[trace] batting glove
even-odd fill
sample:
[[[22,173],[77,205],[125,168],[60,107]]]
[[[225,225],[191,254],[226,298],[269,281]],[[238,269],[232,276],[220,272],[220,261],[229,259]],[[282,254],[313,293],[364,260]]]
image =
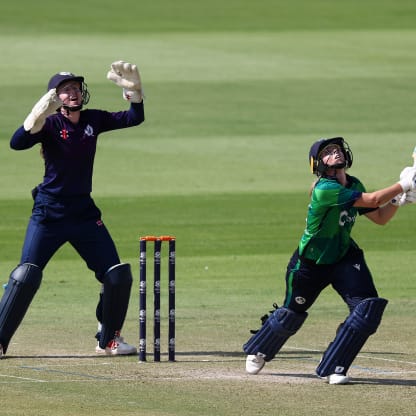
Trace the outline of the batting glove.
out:
[[[400,177],[400,179],[398,183],[400,184],[402,188],[404,193],[405,193],[416,188],[416,168],[412,167],[407,167],[401,172]]]
[[[39,132],[42,128],[45,123],[47,117],[52,114],[56,112],[57,109],[61,107],[63,103],[58,97],[55,89],[51,89],[36,103],[31,112],[26,118],[23,124],[24,129],[29,132],[33,134]]]
[[[407,192],[405,195],[405,204],[409,204],[414,203],[416,202],[416,190],[414,190]]]
[[[123,98],[128,101],[136,103],[143,101],[142,85],[140,75],[137,66],[133,64],[122,61],[116,61],[111,64],[111,70],[107,74],[107,79],[111,80],[119,87],[123,88]]]

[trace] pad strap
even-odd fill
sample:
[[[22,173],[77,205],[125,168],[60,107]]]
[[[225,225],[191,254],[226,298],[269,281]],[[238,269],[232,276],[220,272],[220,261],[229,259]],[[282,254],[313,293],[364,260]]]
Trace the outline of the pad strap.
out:
[[[243,347],[244,352],[249,355],[254,354],[261,353],[266,361],[271,361],[290,336],[294,335],[300,328],[308,315],[306,312],[298,313],[282,306],[274,311],[256,334],[251,337],[247,343]]]

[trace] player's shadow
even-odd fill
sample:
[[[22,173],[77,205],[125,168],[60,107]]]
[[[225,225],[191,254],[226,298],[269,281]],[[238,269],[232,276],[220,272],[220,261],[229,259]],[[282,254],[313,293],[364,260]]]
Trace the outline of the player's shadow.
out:
[[[224,361],[238,358],[245,360],[246,354],[242,351],[228,351],[213,350],[209,351],[175,351],[175,357],[182,357],[181,362],[192,361],[204,361],[199,358],[201,357],[218,357]],[[45,355],[40,354],[38,355],[6,355],[3,359],[74,359],[109,358],[105,354],[103,355],[90,354],[86,355],[78,354],[63,354],[51,355],[53,354]],[[279,354],[279,357],[283,359],[304,359],[311,358],[311,352],[299,350],[300,351],[286,351]],[[123,358],[132,357],[131,355],[129,356],[113,356],[113,358]],[[150,350],[147,354],[148,358],[153,358],[153,354]],[[167,353],[162,351],[161,357],[167,357]]]
[[[95,355],[97,354],[84,355],[78,354],[80,355],[73,354],[67,355],[63,354],[51,355],[42,355],[5,355],[1,360],[25,359],[52,359],[50,360],[57,359],[93,359],[108,358],[108,355]],[[128,356],[124,356],[118,355],[120,356],[112,356],[112,358],[116,358],[130,357]]]
[[[184,351],[176,352],[176,355],[181,356],[222,356],[227,357],[246,358],[246,354],[242,350],[236,351],[227,351],[212,350],[208,351]],[[283,357],[290,358],[290,356],[296,356],[296,357],[308,355],[309,356],[315,353],[307,350],[297,350],[295,351],[285,351],[279,352],[279,357]],[[320,352],[316,352],[316,354],[323,354]]]
[[[176,357],[183,357],[177,360],[182,363],[191,362],[202,362],[211,360],[204,360],[203,357],[216,356],[215,362],[235,361],[236,357],[244,361],[246,355],[240,351],[192,351],[184,352],[176,352]],[[358,377],[353,379],[345,386],[362,385],[402,386],[416,387],[416,380],[412,379],[382,378],[364,378]],[[68,359],[108,359],[107,355],[69,355],[61,354],[59,355],[10,355],[3,357],[4,360],[21,359],[49,359],[53,360]],[[314,353],[310,351],[287,351],[279,353],[279,358],[285,360],[311,360],[316,361],[316,357],[313,357]],[[282,373],[272,372],[270,373],[264,372],[263,375],[269,375],[273,377],[280,377],[284,379],[294,378],[315,380],[322,383],[325,381],[319,379],[316,375],[309,373]],[[117,359],[130,359],[133,357],[131,356],[112,356],[112,360]],[[153,354],[148,352],[149,362],[153,360]],[[167,353],[161,354],[163,360]]]
[[[412,387],[416,386],[416,380],[406,379],[379,378],[358,378],[352,378],[346,386],[361,385],[372,385],[395,386],[408,386]],[[324,383],[324,380],[320,380],[317,376],[309,373],[308,374],[296,373],[276,373],[275,372],[266,374],[275,377],[280,377],[283,379],[287,378],[294,379],[294,378],[303,379],[317,380],[317,382]]]
[[[369,385],[398,386],[416,386],[416,380],[401,379],[379,378],[374,379],[368,378],[358,378],[353,380],[352,379],[351,384],[364,384]]]

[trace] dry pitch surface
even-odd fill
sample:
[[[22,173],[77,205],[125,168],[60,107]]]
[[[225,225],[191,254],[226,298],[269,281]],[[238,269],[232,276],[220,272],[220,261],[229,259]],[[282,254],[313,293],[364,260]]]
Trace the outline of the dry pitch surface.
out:
[[[220,380],[250,382],[259,384],[282,383],[300,384],[311,383],[324,383],[313,374],[321,353],[317,351],[309,351],[293,349],[285,349],[271,362],[266,364],[261,373],[255,376],[247,375],[244,370],[245,358],[241,353],[223,353],[219,352],[209,353],[177,353],[177,361],[173,363],[166,362],[166,355],[162,354],[162,362],[154,364],[152,355],[149,354],[147,363],[140,363],[135,356],[125,357],[99,357],[90,355],[22,356],[9,356],[0,361],[0,384],[23,383],[37,383],[82,382],[149,380],[155,381]],[[351,384],[368,384],[416,386],[416,359],[399,354],[391,354],[370,352],[359,354],[349,373],[352,379]]]

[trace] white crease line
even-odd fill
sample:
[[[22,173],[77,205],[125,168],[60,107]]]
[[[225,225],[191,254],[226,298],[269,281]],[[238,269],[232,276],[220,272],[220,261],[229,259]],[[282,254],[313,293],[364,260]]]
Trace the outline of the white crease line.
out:
[[[356,357],[366,358],[376,360],[391,362],[405,364],[416,365],[416,362],[405,361],[392,359],[377,357],[369,356],[364,354],[360,354]]]
[[[46,380],[42,380],[30,378],[24,377],[14,376],[10,375],[0,374],[0,377],[11,378],[13,378],[26,381],[39,382],[43,382],[41,383],[47,382]]]
[[[44,380],[26,379],[16,381],[0,381],[0,385],[7,383],[9,385],[13,384],[17,384],[27,382],[39,382],[51,384],[68,383],[85,383],[108,382],[108,380],[84,380],[78,379],[56,380]],[[121,378],[115,378],[110,381],[121,382],[141,382],[141,379]],[[179,378],[174,379],[163,379],[166,380],[182,380]],[[161,378],[155,378],[151,380],[159,381]]]
[[[399,360],[386,358],[378,357],[368,355],[367,356],[365,352],[364,354],[358,354],[357,357],[366,358],[376,360],[392,362],[405,364],[416,365],[416,362]],[[300,350],[313,352],[317,352],[318,353],[322,351],[319,351],[321,350],[298,347],[288,347],[288,349]]]

